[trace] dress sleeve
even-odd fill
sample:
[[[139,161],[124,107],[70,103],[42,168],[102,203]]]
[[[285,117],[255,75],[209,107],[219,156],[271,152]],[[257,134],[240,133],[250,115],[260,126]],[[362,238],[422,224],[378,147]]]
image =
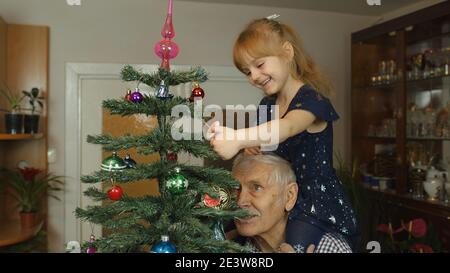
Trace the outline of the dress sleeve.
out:
[[[316,118],[326,121],[335,121],[340,118],[333,106],[329,100],[321,95],[313,89],[309,87],[301,88],[295,97],[294,97],[289,110],[301,109],[310,112],[315,115]]]
[[[260,101],[259,106],[257,110],[257,125],[259,125],[267,122],[271,120],[271,113],[272,105],[274,104],[274,100],[272,97],[268,97],[266,96]]]

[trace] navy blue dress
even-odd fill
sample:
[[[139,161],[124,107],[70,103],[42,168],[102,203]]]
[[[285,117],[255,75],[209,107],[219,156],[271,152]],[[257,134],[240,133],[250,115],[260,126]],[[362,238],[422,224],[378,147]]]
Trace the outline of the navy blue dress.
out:
[[[299,186],[299,192],[296,204],[289,216],[289,220],[286,232],[286,241],[295,247],[305,248],[311,243],[316,245],[325,232],[338,232],[348,239],[352,245],[354,236],[358,235],[358,228],[353,208],[346,195],[333,167],[333,124],[339,117],[331,103],[328,99],[322,96],[311,87],[307,85],[303,85],[292,100],[289,105],[285,115],[290,111],[299,109],[311,112],[316,118],[327,122],[327,127],[319,133],[310,133],[305,130],[297,135],[291,137],[280,144],[275,152],[280,156],[290,162],[296,175]],[[267,117],[264,121],[264,116],[258,117],[258,124],[271,120],[270,110],[276,102],[276,96],[264,97],[259,105],[265,105],[269,109]]]

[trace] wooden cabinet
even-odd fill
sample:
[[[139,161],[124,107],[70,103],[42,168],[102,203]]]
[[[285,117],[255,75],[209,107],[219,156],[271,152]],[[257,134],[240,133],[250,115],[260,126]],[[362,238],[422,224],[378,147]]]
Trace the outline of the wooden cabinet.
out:
[[[352,110],[352,159],[360,163],[359,179],[367,189],[366,193],[372,204],[372,228],[381,222],[407,220],[414,218],[423,218],[434,224],[440,234],[444,249],[449,251],[450,227],[450,207],[445,196],[444,183],[432,200],[433,191],[428,188],[425,192],[423,188],[424,175],[431,165],[441,170],[439,178],[445,178],[444,171],[450,172],[450,121],[449,117],[450,99],[450,3],[446,1],[402,17],[356,32],[352,34]],[[450,182],[447,174],[447,184]]]
[[[33,87],[38,87],[45,97],[44,108],[41,114],[40,119],[39,132],[36,134],[5,134],[4,117],[3,112],[0,112],[0,166],[10,168],[16,168],[18,161],[23,160],[27,161],[28,166],[43,169],[46,173],[48,168],[47,155],[48,146],[47,135],[47,115],[49,91],[48,84],[48,79],[49,71],[48,67],[49,55],[49,28],[44,26],[36,26],[7,24],[4,20],[0,18],[0,80],[5,83],[12,92],[21,94],[22,90],[26,90],[30,91]],[[19,220],[19,215],[18,210],[15,206],[14,200],[8,193],[8,188],[0,198],[0,218],[2,223],[13,222]],[[0,108],[4,109],[6,106],[6,101],[4,97],[0,98]],[[45,222],[46,208],[44,211],[44,224]],[[23,103],[28,103],[25,99]],[[15,242],[15,239],[9,240]]]

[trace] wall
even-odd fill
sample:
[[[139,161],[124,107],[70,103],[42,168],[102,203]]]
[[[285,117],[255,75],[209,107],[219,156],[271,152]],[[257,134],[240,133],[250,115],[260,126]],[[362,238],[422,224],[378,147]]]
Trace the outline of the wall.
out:
[[[112,63],[131,63],[154,64],[160,62],[153,54],[153,44],[161,38],[160,33],[168,3],[164,0],[108,0],[82,1],[82,7],[69,7],[64,0],[42,0],[38,1],[20,0],[1,0],[0,5],[0,16],[10,23],[45,25],[50,27],[50,87],[49,128],[49,147],[56,149],[56,162],[49,165],[49,170],[57,174],[64,174],[64,110],[65,62]],[[277,13],[282,15],[283,21],[290,23],[299,31],[303,38],[305,46],[334,83],[338,94],[334,102],[337,109],[341,116],[335,127],[335,147],[345,156],[349,146],[350,44],[350,33],[363,28],[373,21],[374,17],[348,15],[333,13],[237,5],[194,3],[174,1],[174,24],[176,32],[175,39],[182,51],[174,63],[178,64],[225,65],[232,66],[231,47],[237,34],[249,20]],[[64,216],[62,202],[49,200],[50,219],[49,224],[50,251],[62,251],[63,247]]]

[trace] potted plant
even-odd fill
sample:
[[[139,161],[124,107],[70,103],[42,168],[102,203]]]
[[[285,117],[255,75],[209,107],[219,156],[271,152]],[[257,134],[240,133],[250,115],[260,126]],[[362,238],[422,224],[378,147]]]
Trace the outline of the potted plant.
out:
[[[38,105],[42,110],[43,108],[43,103],[44,97],[39,95],[40,91],[38,88],[34,87],[29,91],[22,91],[22,92],[24,96],[25,97],[29,99],[29,103],[31,106],[31,113],[30,115],[26,114],[24,118],[24,133],[31,134],[37,133],[39,128],[39,119],[40,115],[35,113],[37,113],[36,109]]]
[[[58,200],[60,199],[51,193],[53,191],[57,191],[61,190],[60,185],[62,185],[62,176],[56,176],[49,173],[44,175],[43,170],[29,167],[25,167],[15,170],[11,170],[3,168],[1,171],[5,179],[5,184],[12,189],[11,193],[18,203],[17,205],[20,209],[21,219],[23,227],[29,227],[35,225],[46,194]]]
[[[5,122],[6,133],[11,134],[19,134],[23,132],[22,127],[23,129],[23,118],[24,120],[23,114],[20,113],[20,102],[23,100],[24,96],[15,95],[3,84],[7,88],[0,87],[0,92],[3,97],[6,98],[7,102],[9,105],[8,109],[0,109],[5,112],[6,112],[4,116]]]
[[[441,243],[438,235],[434,229],[431,223],[427,224],[425,220],[421,218],[417,218],[406,223],[401,219],[401,225],[396,229],[390,221],[388,224],[382,224],[378,225],[377,231],[384,235],[381,239],[382,252],[393,253],[432,253],[441,251]]]

